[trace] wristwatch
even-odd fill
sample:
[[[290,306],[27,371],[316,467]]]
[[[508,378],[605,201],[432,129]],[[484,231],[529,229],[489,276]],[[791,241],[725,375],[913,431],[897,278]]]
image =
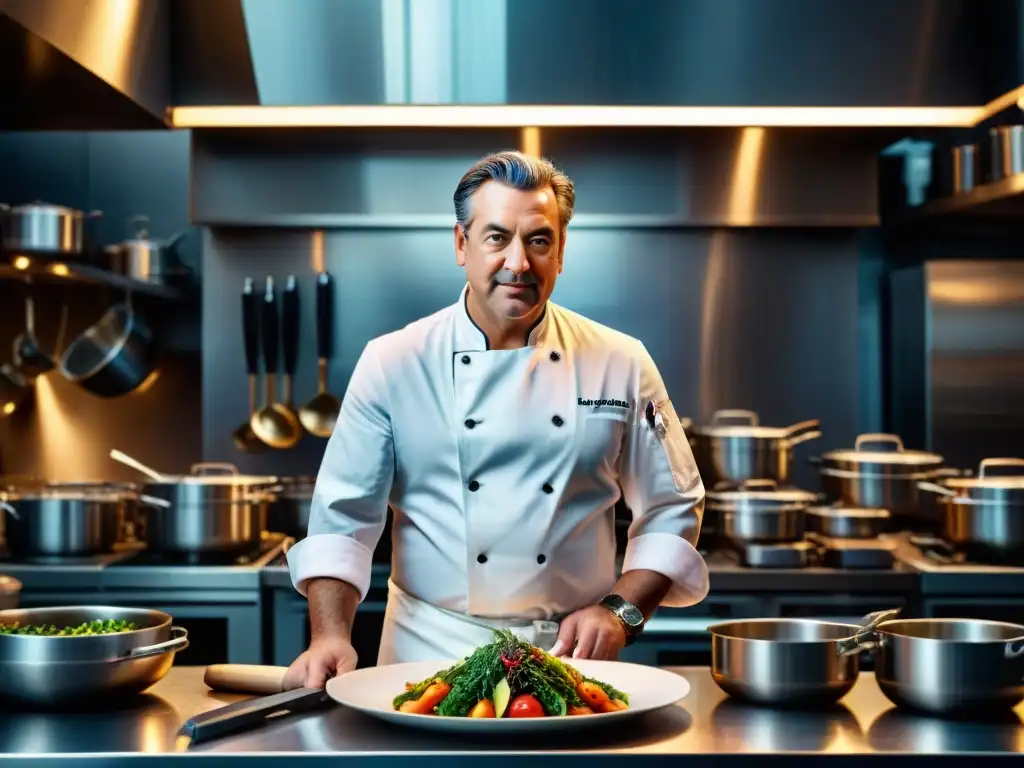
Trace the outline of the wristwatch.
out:
[[[635,605],[616,594],[609,594],[601,600],[599,604],[614,614],[622,624],[626,635],[626,644],[630,645],[644,630],[645,618],[643,614]]]

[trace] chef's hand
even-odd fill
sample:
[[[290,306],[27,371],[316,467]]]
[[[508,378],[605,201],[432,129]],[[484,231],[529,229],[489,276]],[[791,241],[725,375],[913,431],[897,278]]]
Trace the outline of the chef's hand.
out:
[[[329,635],[314,639],[309,648],[296,659],[286,672],[282,687],[284,691],[305,687],[323,689],[330,678],[355,670],[357,665],[357,654],[350,641],[343,636]]]
[[[577,611],[569,615],[561,622],[557,641],[549,653],[555,656],[565,656],[572,650],[572,658],[607,660],[616,660],[620,651],[625,647],[627,637],[624,628],[618,618],[607,609],[599,605],[595,605]]]

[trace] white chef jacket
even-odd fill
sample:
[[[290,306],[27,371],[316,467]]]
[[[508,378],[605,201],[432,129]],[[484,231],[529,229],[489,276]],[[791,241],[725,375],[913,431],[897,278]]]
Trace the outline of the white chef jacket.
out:
[[[708,568],[695,548],[701,524],[705,492],[687,440],[654,362],[640,342],[550,302],[521,349],[489,350],[487,338],[471,319],[466,306],[468,285],[457,303],[367,344],[353,371],[333,435],[328,442],[313,495],[307,537],[290,549],[287,556],[293,584],[304,596],[307,580],[325,576],[351,583],[364,599],[369,586],[372,555],[383,529],[389,503],[394,512],[391,587],[380,662],[461,657],[489,638],[473,628],[485,626],[528,626],[532,620],[558,618],[602,599],[617,581],[614,506],[621,493],[633,513],[622,570],[647,569],[665,574],[674,582],[662,605],[685,606],[701,602],[708,592]],[[437,620],[437,625],[424,632],[424,614]]]

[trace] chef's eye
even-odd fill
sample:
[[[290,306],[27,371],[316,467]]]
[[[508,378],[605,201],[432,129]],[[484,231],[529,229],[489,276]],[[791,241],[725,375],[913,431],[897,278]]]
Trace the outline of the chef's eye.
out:
[[[549,243],[548,239],[543,237],[535,238],[530,240],[530,245],[537,247],[546,247]]]
[[[491,233],[485,238],[485,242],[497,243],[504,240],[504,236],[498,233]]]

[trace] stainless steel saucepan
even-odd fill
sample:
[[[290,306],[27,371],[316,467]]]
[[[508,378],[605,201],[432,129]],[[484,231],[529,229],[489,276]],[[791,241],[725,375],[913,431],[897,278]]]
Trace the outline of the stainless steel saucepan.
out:
[[[842,654],[840,643],[862,635],[883,621],[897,616],[898,609],[875,613],[865,617],[861,625],[801,619],[762,619],[728,622],[707,627],[712,636],[712,678],[730,696],[758,704],[801,708],[826,706],[835,703],[852,689],[860,669],[860,657],[853,653]]]
[[[747,410],[719,410],[713,414],[710,425],[692,427],[687,430],[697,466],[706,485],[712,487],[721,481],[736,482],[760,479],[771,479],[780,484],[788,482],[792,460],[792,449],[799,444],[821,436],[819,420],[809,420],[783,428],[760,426],[758,414]]]
[[[874,539],[886,532],[891,516],[889,510],[838,506],[828,506],[824,507],[808,507],[805,511],[808,531],[830,539]]]
[[[906,449],[900,437],[894,434],[859,434],[852,449],[842,449],[826,453],[819,458],[812,458],[813,463],[819,464],[822,488],[830,499],[852,507],[888,510],[894,517],[927,527],[935,522],[933,507],[922,498],[917,483],[959,474],[958,470],[943,468],[943,456],[931,452]]]
[[[738,484],[720,483],[712,490],[707,492],[706,506],[711,515],[717,518],[717,530],[722,537],[735,542],[775,542],[796,541],[803,538],[805,527],[805,509],[819,500],[818,494],[794,488],[779,488],[774,480],[749,480]]]
[[[976,477],[958,477],[918,483],[919,489],[937,494],[937,502],[941,510],[942,537],[953,546],[990,551],[999,554],[1024,553],[1024,458],[988,458],[980,462]],[[997,467],[1010,470],[1006,474],[992,473]]]
[[[881,622],[870,631],[863,632],[841,644],[840,657],[849,658],[868,649],[873,653],[876,679],[884,695],[899,707],[940,715],[956,715],[1012,708],[1024,700],[1024,626],[1009,623],[969,619],[904,619]]]
[[[74,626],[99,620],[130,621],[139,628],[131,631],[92,635],[63,636],[0,634],[0,699],[23,704],[50,706],[77,703],[87,708],[111,699],[144,691],[165,676],[173,664],[175,654],[188,647],[187,630],[172,625],[172,616],[159,611],[101,606],[77,606],[0,611],[0,625],[45,625]]]

